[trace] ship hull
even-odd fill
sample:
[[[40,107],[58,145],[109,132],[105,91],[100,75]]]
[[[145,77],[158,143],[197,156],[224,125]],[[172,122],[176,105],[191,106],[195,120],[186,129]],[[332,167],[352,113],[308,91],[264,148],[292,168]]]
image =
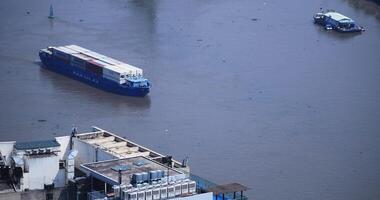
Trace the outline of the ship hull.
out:
[[[43,52],[40,52],[39,54],[43,67],[55,72],[87,84],[94,87],[102,90],[120,95],[126,96],[143,97],[147,95],[150,91],[150,87],[131,87],[126,85],[122,85],[118,83],[104,78],[100,76],[77,67],[74,67],[67,63]]]

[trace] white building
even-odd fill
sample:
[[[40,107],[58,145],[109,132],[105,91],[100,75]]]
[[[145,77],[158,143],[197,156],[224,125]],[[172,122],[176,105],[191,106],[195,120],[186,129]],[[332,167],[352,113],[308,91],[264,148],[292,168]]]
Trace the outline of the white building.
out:
[[[31,190],[36,190],[43,189],[47,186],[64,187],[66,183],[66,171],[65,166],[62,161],[66,154],[68,142],[70,138],[69,136],[65,136],[49,140],[26,142],[0,142],[0,152],[3,157],[4,163],[9,169],[11,175],[15,183],[16,190],[20,191]]]

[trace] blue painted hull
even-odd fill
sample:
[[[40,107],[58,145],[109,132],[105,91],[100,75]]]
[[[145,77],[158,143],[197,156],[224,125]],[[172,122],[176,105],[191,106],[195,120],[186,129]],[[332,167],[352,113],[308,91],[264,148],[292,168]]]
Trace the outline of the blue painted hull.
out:
[[[87,84],[102,90],[113,93],[126,96],[144,97],[148,94],[150,90],[150,86],[146,87],[131,87],[126,85],[122,85],[113,81],[107,79],[100,76],[77,67],[74,67],[54,57],[43,52],[40,52],[39,54],[41,61],[46,68],[53,71],[64,75]]]

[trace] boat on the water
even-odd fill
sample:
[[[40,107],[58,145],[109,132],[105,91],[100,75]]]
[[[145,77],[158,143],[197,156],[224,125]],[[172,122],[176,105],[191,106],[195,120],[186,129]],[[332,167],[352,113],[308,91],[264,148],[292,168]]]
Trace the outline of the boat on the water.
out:
[[[345,33],[356,32],[362,32],[366,30],[362,27],[356,24],[355,21],[350,18],[339,13],[334,11],[329,11],[325,12],[321,11],[323,12],[316,13],[313,18],[314,18],[314,23],[319,24],[325,27],[326,30],[335,30],[339,32]]]
[[[58,73],[62,74],[100,89],[120,95],[142,97],[148,94],[150,91],[151,84],[143,75],[143,70],[139,68],[122,62],[103,55],[89,50],[76,45],[69,45],[65,46],[58,46],[56,47],[50,46],[45,49],[41,49],[39,52],[40,59],[44,67]]]

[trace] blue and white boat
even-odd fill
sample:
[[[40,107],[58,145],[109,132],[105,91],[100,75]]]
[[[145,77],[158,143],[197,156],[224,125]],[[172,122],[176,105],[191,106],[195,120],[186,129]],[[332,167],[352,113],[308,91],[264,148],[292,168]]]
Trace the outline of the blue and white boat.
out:
[[[86,49],[76,45],[66,45],[68,46],[49,47],[40,50],[39,55],[44,67],[51,70],[88,84],[95,87],[103,90],[121,95],[143,97],[149,93],[151,85],[149,81],[145,78],[144,78],[142,69],[122,62]]]
[[[315,14],[313,18],[314,18],[314,22],[323,26],[328,30],[332,30],[333,29],[339,32],[345,33],[354,32],[361,32],[366,30],[362,27],[357,25],[354,20],[337,12],[333,11],[329,11],[325,12],[320,12]]]

